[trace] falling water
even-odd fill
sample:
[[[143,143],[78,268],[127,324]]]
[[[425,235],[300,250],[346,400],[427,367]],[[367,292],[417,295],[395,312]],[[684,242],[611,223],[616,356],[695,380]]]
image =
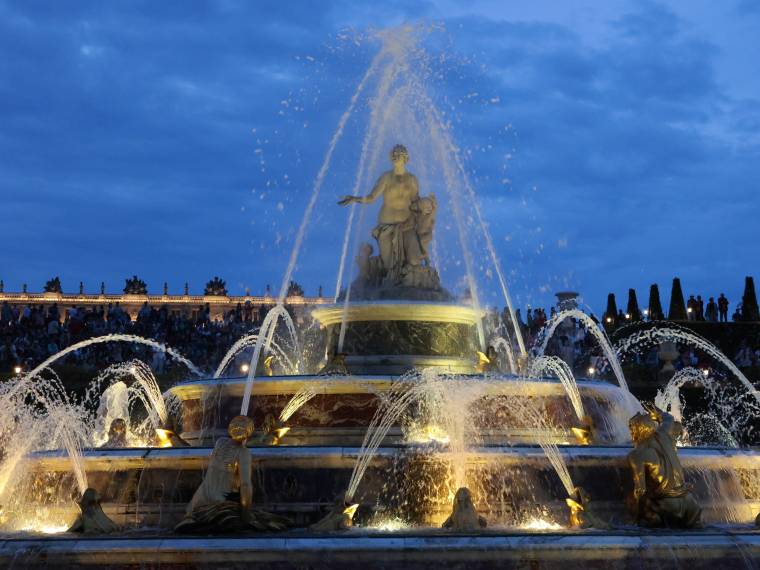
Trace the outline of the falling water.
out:
[[[470,199],[470,203],[475,210],[480,229],[484,237],[491,261],[497,275],[504,299],[507,304],[515,335],[522,356],[526,358],[527,352],[508,289],[494,245],[488,227],[483,218],[478,200],[457,148],[454,144],[445,122],[434,104],[427,97],[429,108],[429,119],[431,123],[431,132],[440,134],[456,164],[462,178],[463,185]]]
[[[687,367],[677,372],[663,389],[658,391],[654,400],[655,405],[662,410],[668,412],[679,422],[683,420],[680,398],[680,390],[686,384],[701,384],[706,383],[707,379],[702,371],[691,367]]]
[[[378,137],[378,125],[383,124],[377,117],[379,110],[383,108],[380,102],[384,101],[392,84],[398,70],[397,66],[390,65],[385,68],[375,95],[370,100],[371,110],[369,124],[362,145],[357,172],[351,196],[358,196],[361,188],[361,182],[367,178],[365,168],[370,143],[375,142]],[[337,302],[340,293],[348,250],[349,240],[357,206],[355,202],[350,207],[349,215],[344,236],[336,282],[334,301]],[[386,56],[384,47],[377,55],[377,62],[381,61]]]
[[[388,394],[387,398],[378,408],[367,430],[349,482],[345,497],[347,502],[351,501],[366,470],[372,457],[391,427],[411,404],[420,399],[429,388],[428,382],[421,382],[410,387],[405,380],[423,376],[432,373],[426,370],[421,373],[411,372],[405,375],[395,385],[392,393]]]
[[[501,348],[507,356],[508,361],[511,373],[517,373],[517,367],[514,356],[514,352],[510,342],[500,336],[491,340],[490,344],[498,352]]]
[[[374,58],[351,98],[349,105],[339,120],[338,125],[331,139],[324,159],[317,176],[314,184],[311,197],[304,213],[302,221],[297,234],[288,265],[281,284],[277,304],[282,305],[286,296],[288,287],[294,270],[309,221],[331,162],[332,156],[339,140],[342,136],[346,123],[352,114],[358,100],[368,80],[374,74],[382,54],[377,54]]]
[[[279,318],[282,317],[288,329],[294,347],[297,355],[299,352],[298,343],[298,339],[294,324],[290,315],[286,309],[282,304],[278,304],[267,313],[262,324],[258,337],[256,341],[253,354],[250,362],[241,409],[241,415],[247,415],[249,408],[251,394],[256,371],[263,347],[268,348],[271,344]],[[299,364],[301,359],[298,358]]]
[[[127,385],[121,381],[115,381],[103,391],[98,407],[95,413],[95,417],[92,441],[93,445],[99,447],[107,442],[109,435],[109,430],[112,422],[117,419],[129,420],[129,391]]]
[[[722,447],[737,448],[741,446],[729,429],[719,420],[714,415],[707,413],[696,413],[684,422],[684,427],[688,435],[688,444],[693,446],[716,445],[716,444]]]
[[[579,420],[583,419],[585,415],[581,398],[576,381],[568,365],[560,358],[553,356],[541,356],[532,361],[530,368],[530,375],[538,377],[547,373],[556,377],[560,380],[570,400],[576,415]]]
[[[662,409],[670,412],[677,421],[682,421],[689,431],[688,441],[690,445],[705,444],[709,441],[710,435],[714,436],[712,443],[728,444],[733,447],[738,438],[753,439],[754,423],[752,419],[760,416],[760,404],[749,394],[735,393],[732,385],[726,383],[724,379],[706,375],[704,370],[685,368],[676,373],[664,388],[657,393],[655,404]],[[704,413],[690,414],[690,418],[684,419],[680,396],[680,392],[685,384],[701,385],[706,391],[702,399],[708,406],[708,411]]]
[[[731,360],[714,345],[702,337],[690,331],[677,329],[670,327],[656,327],[646,330],[638,331],[620,341],[617,348],[617,355],[621,356],[629,351],[643,344],[654,345],[666,342],[683,343],[694,347],[706,353],[727,368],[742,384],[750,395],[760,404],[760,393]]]
[[[24,379],[28,381],[32,379],[36,376],[43,370],[59,359],[73,352],[87,347],[92,345],[110,342],[127,342],[146,345],[168,354],[183,364],[196,376],[202,376],[203,374],[194,364],[174,349],[156,341],[138,336],[125,334],[110,334],[104,336],[88,339],[74,344],[54,354],[25,375]]]
[[[282,422],[287,422],[294,413],[318,394],[317,387],[315,383],[310,382],[303,385],[291,398],[279,415],[279,420]]]
[[[591,332],[601,348],[617,380],[620,387],[630,394],[617,354],[612,348],[611,344],[605,332],[596,322],[583,312],[577,309],[559,311],[547,324],[542,332],[543,337],[543,341],[539,349],[539,355],[544,354],[548,344],[557,328],[565,319],[570,318],[577,319],[583,323],[587,331]]]
[[[223,357],[218,366],[214,374],[214,378],[219,378],[227,368],[232,360],[241,352],[250,347],[255,346],[259,336],[258,334],[247,334],[236,341]],[[269,348],[274,352],[279,360],[284,363],[289,374],[297,374],[297,368],[282,347],[273,338],[269,344]]]
[[[68,424],[68,417],[63,417],[58,420],[59,426],[63,443],[68,455],[77,482],[80,495],[84,493],[88,486],[87,481],[87,476],[82,458],[81,442],[74,436]]]

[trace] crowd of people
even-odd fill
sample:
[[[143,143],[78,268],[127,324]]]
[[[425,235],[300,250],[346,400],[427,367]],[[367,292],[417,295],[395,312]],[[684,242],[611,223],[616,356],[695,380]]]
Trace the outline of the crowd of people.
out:
[[[21,308],[4,302],[0,307],[0,372],[30,369],[58,351],[86,339],[111,334],[132,334],[155,340],[177,350],[202,369],[212,370],[236,340],[261,324],[267,308],[241,304],[225,314],[223,320],[212,321],[209,306],[199,306],[194,317],[170,311],[166,305],[155,307],[144,304],[133,321],[118,303],[88,308],[79,307],[68,310],[63,316],[55,303],[47,307],[28,304]],[[141,358],[149,362],[157,373],[163,373],[167,365],[165,354],[139,345],[113,342],[96,345],[72,352],[61,363],[73,364],[88,369],[101,368],[104,362],[119,362],[132,358]]]
[[[0,372],[28,370],[59,351],[85,339],[116,333],[139,335],[174,348],[202,369],[213,370],[236,340],[260,326],[267,311],[267,306],[255,307],[249,303],[241,304],[224,314],[222,320],[211,320],[209,305],[200,306],[190,315],[170,310],[166,305],[156,306],[143,305],[133,320],[118,303],[101,306],[72,308],[62,314],[57,305],[26,305],[21,307],[4,302],[0,307]],[[134,358],[144,359],[159,374],[166,371],[168,363],[163,353],[137,344],[111,342],[74,351],[60,362],[91,370],[101,369],[104,363],[114,363]],[[570,319],[554,334],[549,352],[560,356],[578,372],[585,375],[599,368],[602,359],[597,342],[582,324]],[[692,320],[727,321],[728,301],[722,293],[716,302],[712,297],[705,306],[700,296],[690,297],[687,304]],[[524,322],[518,309],[516,314],[527,347],[533,346],[547,323],[557,312],[553,306],[548,313],[542,308],[528,308]],[[740,367],[760,366],[760,347],[744,341],[735,354],[728,353]],[[676,367],[707,365],[708,357],[684,348],[676,363]],[[657,368],[659,361],[656,350],[636,358],[638,363]],[[503,327],[508,330],[509,315],[505,310],[501,315]],[[590,315],[591,319],[598,323],[596,316]]]

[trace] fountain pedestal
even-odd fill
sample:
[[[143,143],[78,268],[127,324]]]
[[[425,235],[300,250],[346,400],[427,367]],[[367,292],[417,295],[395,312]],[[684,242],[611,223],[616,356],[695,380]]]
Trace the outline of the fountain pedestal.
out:
[[[474,373],[476,369],[478,344],[477,328],[484,313],[467,306],[448,303],[438,303],[390,301],[386,302],[364,302],[352,303],[346,306],[340,304],[322,307],[314,310],[312,315],[328,332],[328,353],[344,353],[346,366],[352,374],[402,374],[413,369],[433,367],[454,373]]]

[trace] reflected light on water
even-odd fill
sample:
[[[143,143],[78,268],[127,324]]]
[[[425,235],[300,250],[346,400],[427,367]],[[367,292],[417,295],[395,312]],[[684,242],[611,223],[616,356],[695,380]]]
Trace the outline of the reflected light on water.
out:
[[[553,522],[544,519],[534,518],[523,524],[519,528],[526,530],[560,530],[564,528],[563,526]]]
[[[388,532],[393,532],[405,530],[411,527],[409,524],[401,519],[397,518],[391,518],[387,519],[382,519],[371,525],[371,528],[381,531]]]

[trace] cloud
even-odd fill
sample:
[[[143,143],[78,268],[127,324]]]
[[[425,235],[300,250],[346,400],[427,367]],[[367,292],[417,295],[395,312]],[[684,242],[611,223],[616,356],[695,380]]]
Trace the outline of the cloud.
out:
[[[118,282],[135,271],[157,287],[166,279],[178,291],[186,280],[199,287],[213,274],[256,291],[278,283],[312,185],[337,122],[377,46],[363,30],[378,24],[375,5],[346,2],[326,3],[316,11],[311,3],[209,1],[114,4],[84,2],[66,6],[29,2],[0,4],[0,117],[0,194],[7,220],[0,228],[2,242],[16,244],[7,255],[7,288],[40,282],[60,272],[65,281]],[[716,78],[720,46],[710,43],[667,7],[653,2],[632,4],[607,24],[604,37],[589,38],[569,21],[503,20],[496,14],[452,17],[436,3],[385,3],[383,17],[393,24],[420,17],[443,21],[446,31],[433,33],[424,41],[434,54],[431,81],[436,99],[451,114],[453,131],[464,152],[505,268],[520,302],[549,303],[554,287],[579,288],[592,304],[603,303],[607,291],[658,282],[665,288],[674,274],[707,295],[711,289],[737,287],[756,259],[752,244],[758,241],[756,189],[760,103],[753,98],[733,99]],[[351,189],[362,132],[351,122],[326,184],[296,275],[311,291],[332,281],[345,212],[333,207],[334,197]]]

